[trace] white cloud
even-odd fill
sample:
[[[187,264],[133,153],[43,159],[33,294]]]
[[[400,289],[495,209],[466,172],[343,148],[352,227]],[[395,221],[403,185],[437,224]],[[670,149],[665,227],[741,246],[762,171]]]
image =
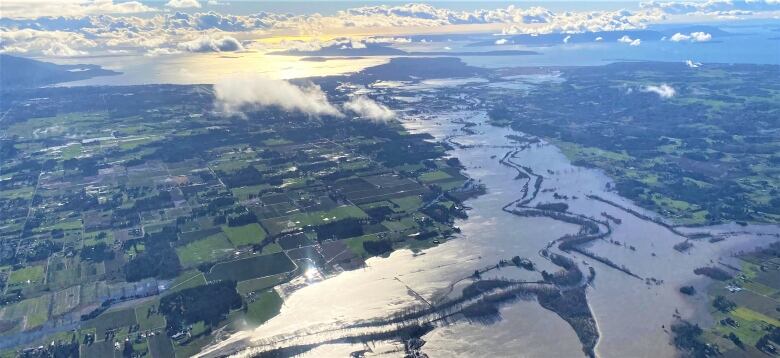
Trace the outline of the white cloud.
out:
[[[462,11],[436,7],[424,4],[403,4],[360,7],[341,11],[331,15],[310,14],[300,15],[265,13],[242,15],[221,14],[213,11],[193,13],[169,12],[150,17],[116,16],[107,15],[66,18],[37,18],[33,20],[8,19],[3,16],[2,26],[20,29],[28,28],[38,30],[66,31],[78,34],[97,43],[96,51],[130,50],[143,53],[162,53],[149,51],[158,48],[168,48],[189,51],[226,51],[232,43],[237,49],[239,42],[219,43],[217,37],[227,35],[236,38],[233,34],[217,33],[217,30],[228,33],[249,32],[254,33],[275,31],[307,34],[338,33],[339,29],[346,29],[353,33],[358,29],[364,29],[366,34],[375,28],[420,28],[447,25],[491,24],[507,24],[506,33],[546,33],[561,32],[572,33],[586,31],[627,29],[642,27],[654,18],[648,12],[636,13],[627,11],[585,12],[554,12],[541,7],[521,8],[510,6],[505,8]],[[126,12],[134,7],[138,10],[155,10],[145,5],[131,1],[114,4],[112,0],[66,0],[85,8],[88,3],[92,10],[79,12],[87,15],[109,13],[108,8],[98,12],[99,5],[103,7],[110,5]],[[332,41],[327,43],[353,48],[375,43],[400,44],[412,42],[408,37],[379,37],[375,36],[360,40]],[[184,0],[166,0],[169,7],[201,5],[202,1]],[[324,47],[315,43],[291,43],[297,46]],[[9,1],[21,4],[22,0],[0,0],[0,7]],[[35,13],[37,7],[26,6],[29,13]],[[29,0],[35,2],[55,2],[55,0]],[[74,46],[69,46],[75,50],[85,51]],[[206,35],[210,39],[199,39]]]
[[[673,42],[688,42],[686,41],[695,42],[706,42],[712,40],[712,35],[708,33],[702,32],[693,32],[687,35],[678,32],[673,35],[669,40]]]
[[[567,35],[563,40],[563,43],[568,43],[570,41],[571,37],[571,35]]]
[[[138,1],[98,0],[0,0],[1,19],[0,31],[34,30],[67,32],[91,42],[91,45],[65,43],[72,51],[68,51],[60,45],[36,46],[9,43],[3,39],[0,48],[6,52],[32,51],[42,55],[44,48],[51,48],[50,53],[104,52],[123,50],[140,53],[152,53],[152,49],[165,48],[187,51],[225,51],[243,48],[243,43],[230,40],[220,42],[220,38],[253,38],[270,33],[329,34],[354,33],[371,34],[371,30],[377,28],[419,29],[419,33],[426,33],[424,29],[447,25],[491,24],[502,28],[503,34],[541,34],[554,33],[571,34],[595,31],[617,31],[643,28],[652,23],[663,21],[666,13],[657,6],[646,6],[644,10],[588,11],[555,12],[541,7],[522,8],[510,6],[504,8],[463,11],[447,9],[424,4],[396,4],[353,8],[328,15],[314,14],[278,14],[263,12],[245,15],[220,14],[214,11],[188,13],[167,11],[153,16],[109,15],[137,12],[160,11]],[[402,44],[411,42],[410,38],[373,36],[359,40],[343,39],[330,41],[284,42],[297,47],[311,47],[311,50],[334,45],[356,48],[369,44]],[[205,4],[205,1],[165,0],[172,6]],[[696,33],[695,41],[705,41],[712,36],[704,33]],[[511,40],[496,39],[496,45],[509,44]],[[627,44],[638,46],[642,40],[632,39]],[[41,15],[64,17],[36,17]],[[755,2],[769,0],[748,0]]]
[[[228,114],[240,114],[247,110],[258,109],[264,107],[277,107],[287,111],[298,111],[315,116],[323,115],[344,116],[341,112],[329,102],[325,94],[320,87],[312,84],[304,87],[300,87],[283,80],[277,80],[261,77],[251,77],[243,76],[230,78],[215,84],[216,108]]]
[[[646,86],[641,90],[644,92],[649,92],[654,93],[658,95],[662,98],[667,99],[676,96],[676,90],[672,87],[666,84],[662,84],[658,86],[654,85],[650,85]]]
[[[362,49],[367,47],[365,43],[359,41],[351,40],[350,39],[349,45],[343,45],[342,48],[349,48],[358,49]]]
[[[512,6],[504,8],[463,11],[440,8],[425,4],[406,4],[402,5],[385,5],[361,7],[344,10],[331,15],[310,14],[304,15],[276,14],[263,12],[249,15],[224,15],[213,12],[188,14],[181,13],[169,14],[146,20],[146,23],[160,27],[182,29],[187,28],[195,30],[218,29],[225,31],[247,31],[270,28],[292,30],[305,34],[319,34],[334,29],[411,28],[418,27],[434,27],[446,25],[503,24],[510,26],[503,31],[507,33],[538,33],[600,31],[621,30],[639,28],[650,22],[661,19],[652,11],[631,12],[626,10],[585,12],[554,12],[541,7],[520,8]],[[199,7],[201,2],[195,0],[169,0],[165,6],[172,7]],[[127,7],[131,2],[114,5]],[[92,0],[96,2],[111,2],[111,0]],[[16,2],[23,3],[23,0],[3,0]],[[90,14],[98,14],[109,13],[96,11]],[[88,0],[66,0],[76,2],[82,2]],[[92,21],[104,21],[104,19],[88,19]],[[56,0],[30,0],[54,2]],[[143,4],[136,4],[151,9]]]
[[[141,13],[159,11],[138,1],[130,1],[115,3],[111,0],[2,0],[0,3],[0,14],[3,18],[22,19],[33,19],[46,16],[55,17],[80,17],[90,15],[123,14]]]
[[[409,38],[399,37],[369,37],[364,40],[365,43],[380,44],[401,44],[410,43],[413,41]]]
[[[81,34],[62,31],[42,31],[29,29],[15,30],[9,30],[4,28],[0,30],[0,52],[57,57],[79,56],[88,54],[87,50],[96,47],[97,43]]]
[[[598,42],[603,41],[603,37],[599,36],[595,38],[595,42],[596,41]]]
[[[367,119],[381,121],[386,121],[394,118],[395,114],[392,110],[366,96],[356,96],[344,104],[344,108],[355,113],[361,117]]]
[[[155,49],[151,49],[144,55],[147,56],[152,57],[166,55],[170,55],[182,53],[179,50],[170,48],[153,48]]]
[[[675,33],[672,37],[671,35],[670,41],[674,42],[678,42],[687,41],[690,39],[690,36],[682,34],[683,33]]]
[[[178,45],[178,49],[190,52],[226,52],[239,51],[244,49],[240,41],[230,36],[225,36],[217,38],[213,38],[209,36],[202,36],[194,40],[181,43]]]
[[[183,8],[200,8],[201,4],[196,0],[169,0],[165,5],[166,7],[182,9]]]
[[[619,42],[628,44],[631,46],[639,46],[641,43],[641,39],[633,39],[627,35],[625,35],[623,36],[617,40]]]
[[[613,11],[571,12],[554,13],[550,12],[545,13],[544,21],[531,23],[521,21],[509,22],[511,25],[503,30],[503,34],[535,34],[558,33],[575,33],[605,31],[614,31],[644,28],[648,24],[664,20],[659,10],[652,10],[638,11],[618,10]]]
[[[693,60],[686,60],[685,62],[688,67],[691,68],[697,68],[701,66],[702,64],[702,63],[691,61]]]
[[[51,46],[41,51],[43,55],[51,57],[67,57],[80,56],[87,55],[87,51],[77,50],[70,47],[66,44],[60,43],[53,43]]]
[[[692,41],[697,42],[706,42],[711,40],[712,39],[712,35],[708,33],[702,32],[693,32],[690,34]]]
[[[306,41],[302,40],[285,40],[280,42],[281,47],[286,48],[284,49],[305,52],[311,52],[326,48],[355,49],[362,49],[367,47],[367,44],[382,44],[405,43],[411,42],[411,40],[407,38],[393,38],[385,37],[361,39],[354,39],[346,37],[342,37],[324,41],[315,38]]]
[[[679,15],[696,13],[701,14],[717,15],[728,14],[749,14],[753,12],[780,11],[780,1],[776,0],[708,0],[706,1],[655,1],[640,3],[640,7],[644,9],[655,9],[667,14]]]

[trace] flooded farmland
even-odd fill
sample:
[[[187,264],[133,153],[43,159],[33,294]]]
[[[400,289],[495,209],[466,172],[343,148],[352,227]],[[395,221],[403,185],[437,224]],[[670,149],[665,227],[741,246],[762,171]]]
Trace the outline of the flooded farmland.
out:
[[[555,270],[554,265],[540,257],[539,252],[563,236],[576,234],[579,226],[551,218],[517,216],[503,209],[506,205],[528,194],[528,179],[520,178],[516,170],[502,162],[502,158],[527,168],[542,178],[540,188],[527,206],[565,199],[570,213],[612,222],[610,236],[583,245],[593,258],[576,252],[567,254],[582,267],[594,268],[595,280],[587,286],[587,299],[600,335],[594,350],[597,356],[672,356],[675,348],[670,344],[669,325],[678,317],[709,324],[705,296],[690,298],[679,293],[679,287],[690,284],[702,291],[707,283],[692,272],[697,267],[733,262],[732,253],[766,244],[777,239],[778,227],[738,227],[729,225],[707,228],[673,229],[655,219],[658,215],[641,209],[609,190],[610,180],[599,171],[573,166],[556,146],[509,129],[489,125],[484,111],[455,110],[427,113],[425,117],[408,116],[403,124],[412,133],[430,133],[436,140],[449,142],[453,148],[449,153],[463,164],[466,175],[486,187],[486,194],[466,201],[470,218],[456,222],[461,231],[457,238],[418,254],[405,250],[396,251],[388,257],[368,259],[365,268],[347,272],[298,290],[287,298],[280,314],[258,328],[238,333],[207,351],[206,355],[234,354],[245,356],[288,345],[332,342],[309,351],[305,356],[343,356],[355,351],[366,351],[377,356],[403,356],[403,347],[388,341],[368,345],[339,342],[337,338],[359,334],[356,324],[380,320],[406,310],[456,297],[470,281],[474,271],[516,256],[529,258],[542,270]],[[582,347],[573,329],[555,313],[540,306],[534,298],[500,306],[499,319],[489,322],[475,322],[455,317],[445,322],[438,322],[433,330],[422,337],[426,342],[423,351],[433,357],[510,356],[518,355],[530,357],[582,355]],[[539,273],[506,267],[485,273],[482,278],[506,278],[516,280],[540,280]],[[692,248],[682,253],[673,248],[690,233],[706,233],[726,239],[715,243],[694,240]],[[608,259],[612,266],[592,258]]]

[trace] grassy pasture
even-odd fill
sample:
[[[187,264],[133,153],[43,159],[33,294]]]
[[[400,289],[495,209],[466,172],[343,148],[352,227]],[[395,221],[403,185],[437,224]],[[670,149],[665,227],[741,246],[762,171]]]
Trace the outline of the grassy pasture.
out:
[[[252,324],[261,324],[278,314],[283,302],[280,296],[272,289],[261,292],[256,296],[252,302],[247,305],[247,310],[246,317],[248,322]]]
[[[214,266],[207,275],[209,280],[228,280],[241,281],[283,273],[293,270],[295,266],[285,253],[276,253],[274,254],[257,256],[220,263]]]
[[[260,225],[256,223],[246,225],[236,227],[226,226],[228,225],[222,226],[222,231],[226,234],[229,241],[236,247],[261,243],[266,237],[266,233]]]
[[[183,246],[177,247],[176,251],[183,266],[188,267],[194,266],[206,262],[211,262],[226,257],[233,249],[233,247],[224,234],[220,233],[208,237],[204,239],[192,242]]]

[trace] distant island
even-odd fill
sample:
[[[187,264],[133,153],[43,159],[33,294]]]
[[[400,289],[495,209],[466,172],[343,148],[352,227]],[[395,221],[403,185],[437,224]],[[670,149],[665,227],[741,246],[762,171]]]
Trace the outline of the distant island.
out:
[[[100,76],[119,75],[119,72],[104,69],[96,65],[81,64],[73,65],[59,65],[52,63],[39,61],[27,58],[12,56],[10,55],[0,54],[0,86],[4,89],[12,89],[37,87],[59,83],[73,81],[82,80]]]
[[[513,56],[538,55],[538,52],[525,50],[503,50],[481,51],[407,51],[387,46],[374,44],[368,44],[364,47],[349,47],[338,45],[333,45],[314,50],[303,50],[295,49],[271,52],[270,55],[299,56],[317,57],[334,56],[361,56],[365,57],[378,56]]]

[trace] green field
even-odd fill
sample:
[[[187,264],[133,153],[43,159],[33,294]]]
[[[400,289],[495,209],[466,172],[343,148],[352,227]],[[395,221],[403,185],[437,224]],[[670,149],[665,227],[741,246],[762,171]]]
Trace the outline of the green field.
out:
[[[404,238],[422,227],[420,205],[434,190],[462,185],[461,167],[444,158],[446,147],[419,135],[409,135],[398,122],[356,122],[351,118],[320,119],[295,112],[247,120],[213,115],[212,90],[199,85],[187,86],[150,85],[133,87],[31,88],[16,92],[2,106],[7,125],[0,146],[0,212],[0,248],[7,263],[0,268],[6,303],[0,307],[0,358],[15,356],[24,348],[44,346],[41,356],[55,355],[50,342],[76,336],[81,357],[119,357],[125,355],[112,344],[130,338],[136,355],[144,358],[190,357],[215,340],[212,332],[260,324],[277,314],[282,304],[280,285],[299,277],[312,262],[320,272],[358,268],[367,255],[362,243],[389,235],[396,248],[422,245]],[[169,338],[170,329],[191,329],[192,338],[174,342]],[[446,227],[447,218],[439,217],[440,223],[424,222],[433,229]],[[342,238],[343,242],[317,242],[329,232],[328,239]],[[158,334],[142,339],[138,333],[151,330]],[[81,315],[90,314],[90,319],[74,325]],[[454,206],[442,198],[442,205]]]
[[[398,212],[410,212],[415,210],[422,205],[422,200],[419,196],[415,195],[416,196],[409,196],[401,198],[389,200],[398,206],[394,210]]]
[[[224,234],[220,233],[208,237],[204,239],[192,242],[180,247],[176,247],[176,252],[183,266],[188,267],[194,266],[206,262],[216,261],[228,255],[234,248]]]
[[[236,198],[240,200],[244,200],[248,198],[252,195],[257,195],[260,191],[272,188],[272,186],[265,184],[260,185],[256,185],[236,188],[231,189],[231,191]]]
[[[17,270],[11,272],[8,279],[8,286],[18,286],[31,285],[38,284],[43,282],[44,274],[45,270],[43,265],[33,266],[25,267],[21,269]]]
[[[39,326],[46,322],[49,318],[49,309],[52,299],[52,295],[45,295],[35,298],[26,299],[17,303],[4,307],[0,312],[0,319],[7,321],[18,322],[17,327],[21,329],[28,330]]]
[[[745,307],[738,307],[733,313],[735,317],[742,319],[746,321],[762,321],[777,327],[780,327],[780,320],[765,315]]]
[[[707,342],[716,344],[725,351],[726,356],[746,354],[750,355],[758,352],[754,347],[761,337],[768,333],[771,327],[780,327],[780,316],[777,311],[780,306],[780,298],[777,294],[780,289],[780,280],[775,279],[780,276],[780,263],[777,256],[779,245],[774,243],[770,249],[760,249],[755,252],[741,255],[742,262],[740,274],[731,280],[714,284],[709,290],[708,295],[711,304],[716,296],[721,296],[736,305],[733,310],[726,312],[713,309],[711,311],[716,323],[710,329],[705,336]],[[722,337],[734,333],[748,348],[749,352],[745,352],[731,341]],[[729,292],[726,286],[737,286],[743,289],[737,292]],[[725,319],[732,319],[737,325],[717,323]]]
[[[254,298],[254,302],[249,303],[247,306],[246,318],[249,323],[257,325],[261,324],[278,314],[283,302],[280,296],[275,292],[277,291],[270,289],[272,290],[267,290],[260,293]]]
[[[290,216],[290,220],[298,225],[304,226],[313,225],[318,225],[349,218],[366,218],[368,215],[356,206],[341,206],[339,207],[325,211],[319,211],[308,213],[301,213]]]
[[[219,263],[213,267],[207,275],[209,280],[228,280],[241,281],[283,273],[294,270],[295,266],[285,253],[275,253],[275,254],[256,256],[248,258]]]
[[[164,328],[166,323],[164,316],[156,312],[159,305],[159,299],[155,299],[144,303],[135,307],[135,314],[137,322],[139,325],[141,330],[146,330]]]
[[[174,357],[175,353],[170,339],[166,335],[162,334],[158,334],[154,336],[149,338],[148,337],[149,348],[152,358],[165,358]]]
[[[116,335],[127,334],[127,327],[137,324],[135,309],[130,308],[106,312],[95,318],[85,323],[85,327],[91,327],[96,329],[97,340],[101,340],[107,330],[120,329],[120,333]]]
[[[348,218],[367,218],[368,216],[363,210],[356,206],[350,205],[345,205],[329,210],[324,211],[306,212],[297,213],[292,215],[261,220],[264,227],[268,229],[270,234],[275,235],[280,233],[286,230],[299,229],[309,226],[319,225]]]
[[[116,352],[112,343],[110,342],[95,342],[94,344],[88,345],[83,346],[82,352],[86,358],[105,358],[120,357],[122,352]]]
[[[260,225],[256,223],[235,227],[228,226],[226,225],[222,226],[222,231],[226,234],[229,241],[236,247],[261,243],[266,237],[266,233]]]
[[[419,180],[425,183],[428,183],[447,180],[453,178],[449,174],[445,172],[440,170],[435,170],[437,171],[427,172],[419,176]]]
[[[195,287],[206,283],[206,281],[203,273],[194,269],[182,272],[170,285],[164,294],[168,294],[179,291],[184,289],[189,288]]]
[[[276,275],[252,279],[247,280],[243,281],[237,283],[237,290],[241,295],[246,295],[252,292],[264,290],[268,289],[285,281],[288,274],[279,274]]]
[[[373,234],[369,235],[365,235],[344,240],[347,246],[355,255],[356,255],[362,258],[367,258],[371,256],[370,254],[365,251],[363,244],[366,241],[375,241],[380,239],[376,235]]]

